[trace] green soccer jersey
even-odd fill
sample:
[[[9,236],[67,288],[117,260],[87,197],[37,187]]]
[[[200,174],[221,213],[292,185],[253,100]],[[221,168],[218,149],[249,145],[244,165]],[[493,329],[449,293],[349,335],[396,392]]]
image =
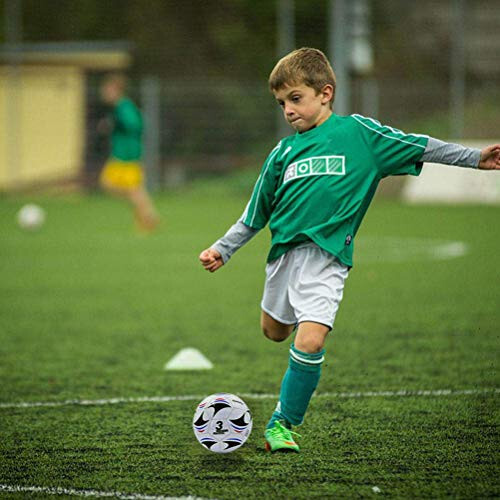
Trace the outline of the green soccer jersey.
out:
[[[261,229],[269,222],[272,239],[268,262],[279,257],[292,248],[306,241],[311,241],[335,256],[345,265],[352,266],[354,238],[381,179],[390,175],[419,175],[422,167],[420,160],[425,150],[428,140],[427,136],[408,134],[396,129],[381,125],[378,121],[358,115],[343,116],[333,115],[316,128],[285,138],[273,149],[263,166],[242,219],[243,223],[255,229]]]
[[[136,161],[140,160],[142,153],[142,131],[143,129],[142,118],[139,110],[133,102],[127,98],[121,98],[114,108],[112,116],[113,124],[113,129],[111,139],[111,156],[122,161]]]

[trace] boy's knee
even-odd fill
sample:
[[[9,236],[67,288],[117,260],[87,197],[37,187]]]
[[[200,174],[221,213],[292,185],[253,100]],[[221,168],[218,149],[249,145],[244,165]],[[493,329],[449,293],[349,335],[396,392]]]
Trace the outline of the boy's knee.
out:
[[[269,327],[263,324],[261,325],[264,336],[273,341],[277,342],[281,342],[285,340],[290,335],[286,332],[277,330]]]
[[[300,351],[313,354],[321,351],[324,347],[325,341],[330,328],[318,323],[309,322],[305,323],[300,323],[298,331],[294,343],[295,347]]]
[[[323,339],[315,338],[306,338],[304,339],[295,339],[294,346],[299,350],[303,352],[312,354],[320,352],[324,348],[324,343]]]
[[[269,339],[276,342],[281,342],[287,339],[291,333],[293,329],[293,325],[287,325],[279,322],[273,319],[273,318],[263,311],[261,318],[261,327],[264,335]]]

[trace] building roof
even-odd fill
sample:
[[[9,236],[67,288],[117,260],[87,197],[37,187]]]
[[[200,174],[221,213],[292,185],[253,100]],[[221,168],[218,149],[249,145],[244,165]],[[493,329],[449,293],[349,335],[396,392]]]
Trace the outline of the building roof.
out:
[[[94,70],[115,70],[128,68],[132,60],[131,52],[133,48],[132,43],[121,41],[110,42],[100,41],[86,41],[84,42],[58,42],[11,44],[0,44],[0,65],[19,64],[71,65]]]

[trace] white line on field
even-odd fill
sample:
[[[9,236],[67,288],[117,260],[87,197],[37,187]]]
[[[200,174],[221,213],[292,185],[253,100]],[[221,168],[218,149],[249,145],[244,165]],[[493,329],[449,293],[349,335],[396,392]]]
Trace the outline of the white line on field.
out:
[[[358,258],[361,263],[372,262],[383,262],[398,263],[417,260],[443,260],[461,257],[469,253],[469,245],[463,241],[459,241],[428,238],[377,236],[376,238],[372,236],[359,236],[357,243]]]
[[[56,487],[19,486],[13,485],[0,484],[0,492],[27,493],[40,493],[54,495],[63,495],[87,497],[107,497],[118,498],[124,500],[175,500],[179,499],[188,500],[204,500],[200,497],[188,496],[178,497],[149,495],[134,493],[126,493],[115,491],[79,490],[79,489]]]
[[[166,403],[176,401],[200,401],[206,397],[206,395],[181,395],[175,396],[133,397],[90,400],[77,400],[79,399],[60,401],[30,402],[8,402],[0,403],[0,409],[13,408],[51,407],[74,406],[96,406],[137,403]],[[500,394],[500,388],[477,388],[473,389],[454,390],[452,389],[428,390],[409,390],[387,391],[349,392],[327,392],[315,394],[315,398],[359,398],[382,397],[427,397],[456,396],[490,394]],[[244,399],[278,399],[278,394],[241,393],[237,394]]]

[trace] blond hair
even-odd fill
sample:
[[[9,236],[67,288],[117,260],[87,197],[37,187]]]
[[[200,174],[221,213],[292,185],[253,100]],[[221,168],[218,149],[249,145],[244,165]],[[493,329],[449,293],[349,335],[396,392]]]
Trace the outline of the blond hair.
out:
[[[269,77],[269,86],[271,91],[279,90],[285,86],[299,85],[304,84],[312,88],[318,93],[323,89],[325,85],[330,85],[334,88],[331,103],[332,106],[335,97],[336,81],[334,72],[327,58],[323,52],[317,49],[304,47],[293,51],[280,59],[273,69]]]
[[[127,76],[125,74],[117,72],[109,73],[104,77],[102,83],[103,86],[111,85],[119,89],[120,93],[124,93],[126,89],[128,82]]]

